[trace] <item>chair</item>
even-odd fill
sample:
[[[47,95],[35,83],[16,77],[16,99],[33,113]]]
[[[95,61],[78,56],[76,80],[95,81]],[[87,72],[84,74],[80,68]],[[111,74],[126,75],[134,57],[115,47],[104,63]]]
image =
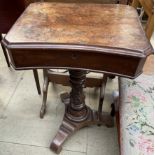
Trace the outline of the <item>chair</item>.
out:
[[[148,147],[147,148],[151,148],[151,145],[153,141],[152,138],[153,138],[153,134],[148,134],[148,138],[145,134],[145,133],[150,132],[149,129],[153,127],[151,126],[148,127],[146,132],[138,131],[138,129],[136,125],[141,125],[140,123],[141,123],[138,119],[143,117],[136,117],[137,113],[136,113],[139,109],[139,107],[144,110],[137,114],[140,115],[144,116],[144,112],[145,114],[145,118],[146,120],[149,116],[149,120],[154,119],[150,117],[152,110],[148,111],[147,107],[148,108],[153,109],[153,103],[152,105],[153,100],[153,98],[151,98],[152,100],[149,100],[149,95],[151,96],[153,92],[153,84],[152,86],[153,81],[151,80],[153,80],[152,76],[148,75],[142,74],[135,80],[131,80],[124,78],[119,78],[119,91],[120,92],[116,91],[113,93],[114,103],[113,105],[115,110],[112,113],[112,115],[116,115],[116,122],[118,130],[118,137],[120,148],[120,154],[132,154],[131,152],[138,154],[153,154],[153,148],[151,151],[148,149],[146,153],[146,146]],[[154,24],[154,14],[153,10],[154,2],[153,0],[133,0],[131,4],[136,10],[138,6],[139,7],[143,7],[143,8],[148,17],[147,23],[145,28],[146,36],[150,39],[153,33],[154,29],[153,30]],[[132,101],[126,101],[132,99],[131,95],[136,94],[136,90],[140,95],[142,93],[145,98],[145,103],[146,104],[142,105],[143,101],[139,100],[136,100],[140,103],[139,104],[136,108],[138,110],[135,110],[133,104],[135,104],[134,99]],[[142,133],[143,137],[143,142],[146,137],[149,143],[150,146],[148,146],[148,143],[142,143],[144,144],[142,149],[136,148],[135,145],[137,143],[141,144],[141,141],[138,142],[139,139],[134,138],[141,133]],[[135,133],[129,134],[129,127],[132,131],[131,125],[133,125],[135,130],[134,129]],[[135,146],[131,145],[126,145],[129,139],[131,140],[132,138],[132,141]],[[126,111],[128,110],[130,114],[130,118],[135,117],[134,119],[129,119],[126,115],[128,114],[124,112]],[[142,125],[145,125],[145,123],[149,123],[145,120],[143,120]],[[149,89],[148,93],[148,95],[146,90],[144,89]],[[139,98],[138,94],[135,98]],[[149,71],[145,71],[146,73]],[[127,87],[131,87],[130,89]],[[128,105],[130,105],[130,109],[129,107]],[[125,139],[122,137],[126,137]],[[144,106],[147,105],[146,107]],[[135,124],[133,123],[136,122]],[[126,129],[128,130],[123,130]],[[138,132],[136,133],[137,130]]]
[[[13,24],[24,10],[29,3],[34,1],[32,0],[16,0],[12,1],[8,0],[1,0],[0,3],[0,43],[3,37],[2,33],[3,34],[6,34],[12,26]],[[41,91],[39,82],[38,73],[36,69],[34,69],[33,72],[37,88],[38,92],[38,94],[41,94]],[[10,67],[9,57],[7,52],[4,46],[1,44],[4,55],[7,63],[8,67]]]
[[[116,119],[118,134],[118,138],[120,149],[120,155],[129,155],[133,154],[138,155],[138,154],[153,155],[154,153],[154,147],[153,149],[154,140],[153,142],[154,136],[154,127],[153,123],[154,103],[154,94],[153,75],[148,75],[142,74],[137,78],[133,80],[125,78],[120,78],[119,81],[119,93],[117,92],[114,93],[114,102],[116,106],[117,109],[116,114]]]
[[[147,14],[148,18],[145,29],[146,35],[148,38],[149,39],[150,39],[153,33],[154,29],[154,6],[153,8],[154,4],[154,0],[146,0],[148,1],[144,0],[133,0],[132,5],[132,6],[136,8],[140,5],[143,7],[145,13]]]

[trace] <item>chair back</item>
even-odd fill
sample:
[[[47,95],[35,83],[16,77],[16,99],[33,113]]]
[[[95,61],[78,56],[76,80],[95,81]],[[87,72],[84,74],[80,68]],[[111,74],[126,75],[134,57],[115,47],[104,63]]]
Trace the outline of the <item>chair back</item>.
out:
[[[154,0],[133,0],[132,5],[132,6],[136,8],[140,6],[140,4],[143,8],[148,17],[147,23],[145,29],[146,35],[148,38],[149,39],[150,39],[153,33],[154,29]]]

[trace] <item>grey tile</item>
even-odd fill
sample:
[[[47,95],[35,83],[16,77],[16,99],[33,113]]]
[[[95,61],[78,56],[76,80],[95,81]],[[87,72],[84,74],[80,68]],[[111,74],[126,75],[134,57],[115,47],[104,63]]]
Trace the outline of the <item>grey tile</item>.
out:
[[[46,117],[42,121],[39,117],[39,113],[41,105],[42,97],[38,95],[36,90],[34,81],[32,71],[26,71],[24,77],[18,87],[12,98],[10,103],[7,108],[3,116],[0,120],[0,127],[1,125],[0,134],[0,140],[15,142],[21,143],[24,144],[28,144],[48,147],[51,141],[54,136],[55,135],[60,123],[59,122],[61,121],[55,122],[56,118],[56,112],[52,111],[50,118]],[[57,101],[58,100],[54,98],[53,100],[53,104],[49,104],[54,107],[52,109],[56,108]]]
[[[27,119],[37,119],[39,118],[39,114],[42,102],[42,95],[38,96],[37,92],[34,79],[32,72],[33,71],[26,71],[25,74],[12,98],[10,103],[7,108],[5,112],[5,116],[9,117],[13,117],[13,116],[22,118]],[[47,111],[45,115],[44,120],[55,119],[57,116],[57,119],[62,120],[62,118],[64,111],[64,105],[65,104],[61,103],[60,97],[58,96],[53,95],[53,92],[49,90],[48,92],[47,103]],[[39,81],[42,81],[42,79],[40,78],[41,80]]]
[[[26,71],[23,78],[21,80],[12,98],[11,99],[10,103],[7,108],[5,112],[5,114],[7,117],[18,116],[22,118],[26,117],[27,118],[32,118],[32,116],[35,117],[35,113],[37,115],[39,115],[39,109],[41,105],[41,96],[38,95],[37,92],[35,85],[35,82],[33,76],[32,71]]]
[[[108,146],[103,145],[105,146],[100,146],[100,148],[96,148],[91,146],[92,147],[88,146],[87,155],[119,155],[119,152],[117,148],[115,149],[116,148],[112,148],[114,147],[109,144]]]
[[[90,155],[95,155],[97,152],[97,155],[119,155],[118,144],[117,132],[116,128],[108,128],[104,126],[99,126],[101,127],[95,126],[97,127],[93,126],[88,128],[88,133],[87,150],[87,154]]]
[[[58,128],[59,128],[60,123],[52,121],[53,120],[42,120],[38,118],[38,120],[36,119],[30,120],[32,119],[25,119],[17,117],[13,116],[15,117],[10,118],[4,117],[4,118],[0,120],[0,127],[1,125],[0,132],[0,141],[11,142],[16,143],[33,145],[45,147],[49,147],[52,140],[56,133]]]
[[[87,128],[84,128],[78,131],[73,135],[72,136],[72,137],[67,140],[64,144],[64,149],[75,151],[86,152],[87,144]]]
[[[5,67],[0,67],[0,116],[4,110],[6,106],[9,102],[16,89],[22,78],[24,72],[22,71],[17,71],[19,72],[12,70],[14,69],[10,69]]]
[[[0,142],[0,155],[54,155],[56,154],[49,149],[50,148],[45,148],[41,147],[31,146],[16,144],[8,143],[4,143]],[[65,150],[61,150],[63,151],[59,154],[62,155],[85,155],[85,153],[78,152],[74,152]]]

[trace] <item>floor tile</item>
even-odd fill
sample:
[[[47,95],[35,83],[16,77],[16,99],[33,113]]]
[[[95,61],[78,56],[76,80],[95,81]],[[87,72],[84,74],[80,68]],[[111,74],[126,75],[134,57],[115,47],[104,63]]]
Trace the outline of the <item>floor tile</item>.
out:
[[[51,142],[57,131],[59,127],[60,123],[49,120],[45,120],[37,119],[30,120],[17,117],[13,116],[15,117],[10,118],[4,117],[4,118],[0,120],[0,127],[1,125],[0,134],[0,141],[11,142],[23,144],[40,146],[45,147],[49,147]]]
[[[12,69],[10,69],[6,67],[0,67],[0,116],[4,110],[6,106],[9,102],[17,87],[21,80],[23,76],[24,71],[18,72],[17,72]]]
[[[16,144],[8,143],[4,143],[0,142],[0,154],[3,155],[54,155],[56,154],[49,149],[50,148],[45,148],[41,147],[31,146]],[[85,155],[85,153],[77,152],[69,151],[65,150],[61,150],[63,151],[59,154],[62,155]]]
[[[73,135],[72,136],[72,137],[67,140],[65,144],[64,142],[64,149],[75,151],[86,152],[87,144],[87,128],[84,128],[78,131]]]
[[[116,147],[116,150],[113,146],[109,145],[105,146],[107,145],[104,145],[99,148],[95,148],[91,146],[92,147],[88,146],[87,155],[119,155],[118,149]]]
[[[104,126],[99,126],[101,127],[95,126],[93,126],[88,128],[88,133],[87,150],[87,155],[95,155],[97,152],[97,155],[119,155],[118,144],[117,131],[115,127],[113,128],[108,128]]]
[[[39,112],[41,105],[41,99],[42,97],[38,95],[35,84],[34,78],[32,72],[33,71],[26,71],[23,78],[21,80],[18,86],[18,87],[15,92],[11,99],[11,100],[5,112],[5,114],[7,117],[18,116],[22,118],[26,118],[31,119],[29,118],[33,119],[33,117],[39,116]]]

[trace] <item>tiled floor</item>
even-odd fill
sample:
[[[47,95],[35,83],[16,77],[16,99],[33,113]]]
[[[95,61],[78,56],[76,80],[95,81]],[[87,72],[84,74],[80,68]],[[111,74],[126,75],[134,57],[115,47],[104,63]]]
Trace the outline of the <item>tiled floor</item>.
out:
[[[39,119],[39,113],[42,101],[42,97],[37,94],[35,83],[33,76],[32,71],[14,71],[13,69],[9,69],[6,65],[3,54],[0,48],[0,155],[52,155],[56,154],[49,150],[49,146],[58,129],[62,119],[64,110],[64,106],[61,102],[59,96],[62,92],[71,90],[70,88],[51,84],[49,88],[47,113],[44,119]],[[82,129],[74,135],[63,145],[63,149],[60,155],[118,155],[119,153],[117,137],[117,132],[116,127],[112,128],[108,128],[104,126],[99,127],[97,126],[91,126]],[[99,91],[92,88],[88,88],[85,90],[86,98],[86,104],[96,109],[98,104],[98,93]],[[113,80],[109,80],[108,85],[106,91],[106,95],[104,107],[105,111],[110,111],[110,104],[112,100],[111,94],[113,89],[117,88],[117,79]],[[40,69],[39,74],[40,78],[40,82],[42,85],[42,72]]]

